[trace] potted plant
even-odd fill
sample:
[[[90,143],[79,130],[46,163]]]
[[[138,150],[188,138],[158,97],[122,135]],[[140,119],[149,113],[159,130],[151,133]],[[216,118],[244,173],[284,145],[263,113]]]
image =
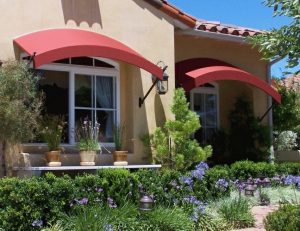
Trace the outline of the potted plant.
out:
[[[124,126],[118,125],[114,127],[113,131],[113,135],[115,146],[115,150],[113,153],[114,166],[115,165],[128,165],[127,158],[128,151],[125,151],[123,148],[123,144]]]
[[[100,124],[96,121],[94,125],[93,122],[89,120],[84,120],[82,124],[78,127],[77,131],[77,135],[78,141],[77,146],[79,150],[80,154],[80,165],[85,166],[91,166],[95,165],[95,160],[96,154],[101,148],[99,141],[99,132]]]
[[[42,140],[47,143],[48,148],[49,150],[46,154],[47,165],[50,166],[61,166],[61,160],[60,156],[61,152],[60,144],[62,139],[63,134],[63,130],[65,125],[64,117],[63,116],[53,115],[45,115],[43,121],[42,120],[41,136]]]

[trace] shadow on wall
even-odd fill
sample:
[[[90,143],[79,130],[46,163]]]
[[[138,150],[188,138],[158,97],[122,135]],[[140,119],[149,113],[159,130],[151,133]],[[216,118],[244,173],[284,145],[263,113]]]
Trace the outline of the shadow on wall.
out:
[[[155,114],[156,126],[159,127],[163,127],[165,123],[166,119],[165,111],[164,109],[160,95],[156,93],[155,98],[154,107],[155,105]]]
[[[150,11],[150,12],[158,18],[162,20],[164,14],[160,13],[160,11],[153,6],[151,7],[149,7],[149,3],[145,2],[146,1],[137,0],[133,0],[136,4],[140,6],[142,9]],[[172,23],[171,19],[168,19],[168,17],[164,17],[164,19],[170,22],[171,23]],[[158,7],[160,4],[161,3],[158,3]]]
[[[86,1],[80,0],[61,0],[64,17],[65,24],[66,24],[70,21],[74,21],[78,27],[83,21],[87,23],[89,27],[92,27],[95,23],[100,25],[101,29],[102,27],[102,23],[100,11],[100,8],[98,0],[90,0]]]

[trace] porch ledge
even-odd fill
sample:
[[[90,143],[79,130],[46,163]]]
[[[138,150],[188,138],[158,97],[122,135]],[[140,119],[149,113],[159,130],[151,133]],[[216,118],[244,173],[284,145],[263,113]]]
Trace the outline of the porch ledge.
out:
[[[13,167],[13,170],[16,171],[57,171],[76,170],[88,170],[107,169],[111,168],[114,169],[131,169],[148,168],[152,169],[161,168],[161,165],[157,164],[159,165],[137,165],[117,166],[112,165],[104,166],[68,166],[50,167],[46,166],[30,167]]]

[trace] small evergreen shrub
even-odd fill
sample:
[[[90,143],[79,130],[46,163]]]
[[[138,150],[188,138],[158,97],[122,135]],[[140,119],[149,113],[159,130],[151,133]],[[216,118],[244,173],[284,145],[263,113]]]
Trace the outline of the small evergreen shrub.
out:
[[[267,216],[264,221],[264,224],[267,231],[295,231],[300,230],[300,205],[283,205],[285,206],[279,208],[278,210],[267,215]]]
[[[175,91],[171,109],[175,119],[166,121],[165,125],[161,128],[159,127],[155,130],[154,134],[150,136],[150,143],[154,150],[154,161],[171,168],[183,171],[189,169],[192,165],[201,161],[205,161],[212,153],[212,149],[210,145],[203,148],[199,146],[199,144],[196,140],[191,138],[191,137],[200,127],[199,119],[195,112],[191,111],[189,108],[189,104],[186,99],[184,90],[178,87]]]

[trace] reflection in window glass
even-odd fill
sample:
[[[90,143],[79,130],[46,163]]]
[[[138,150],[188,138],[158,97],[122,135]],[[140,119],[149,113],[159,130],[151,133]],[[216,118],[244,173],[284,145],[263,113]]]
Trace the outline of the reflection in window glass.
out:
[[[217,119],[218,121],[217,114],[217,97],[216,93],[212,90],[207,91],[203,90],[201,92],[201,88],[197,89],[194,93],[192,93],[193,102],[192,109],[196,112],[199,117],[201,128],[195,133],[195,137],[200,143],[205,144],[209,143],[213,135],[217,129],[218,124]]]

